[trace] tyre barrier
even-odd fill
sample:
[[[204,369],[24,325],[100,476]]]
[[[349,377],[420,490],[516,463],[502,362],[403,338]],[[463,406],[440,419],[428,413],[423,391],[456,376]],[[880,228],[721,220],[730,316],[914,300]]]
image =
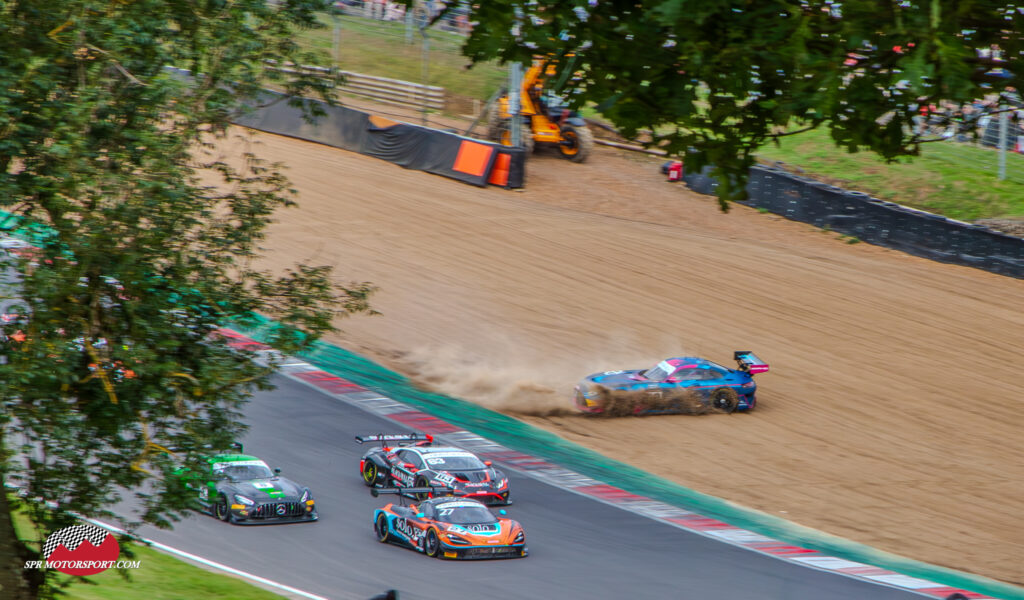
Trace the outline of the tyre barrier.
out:
[[[737,203],[771,212],[790,219],[829,229],[871,244],[886,247],[936,261],[978,268],[1016,278],[1024,278],[1024,238],[871,197],[863,192],[850,191],[791,173],[780,168],[758,165],[750,169],[747,187],[748,199]],[[711,167],[706,167],[698,173],[684,172],[683,179],[691,189],[703,194],[714,194],[719,182],[710,176]]]

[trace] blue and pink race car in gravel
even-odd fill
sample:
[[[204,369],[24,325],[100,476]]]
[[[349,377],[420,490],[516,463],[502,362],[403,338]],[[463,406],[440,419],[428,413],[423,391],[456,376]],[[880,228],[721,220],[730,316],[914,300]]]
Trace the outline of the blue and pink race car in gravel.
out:
[[[754,375],[769,371],[769,365],[749,351],[735,351],[734,358],[740,367],[731,369],[703,358],[691,357],[667,358],[649,369],[610,371],[593,374],[583,379],[575,388],[575,404],[582,412],[607,416],[662,414],[702,414],[712,412],[728,413],[752,410],[756,404]]]

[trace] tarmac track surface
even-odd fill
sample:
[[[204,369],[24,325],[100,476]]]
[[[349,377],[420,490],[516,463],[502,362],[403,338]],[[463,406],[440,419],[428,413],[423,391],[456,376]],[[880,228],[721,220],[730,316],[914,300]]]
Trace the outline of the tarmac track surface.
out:
[[[315,523],[240,527],[226,524],[196,513],[168,531],[147,527],[138,532],[146,538],[312,593],[335,599],[365,599],[391,588],[400,590],[402,600],[520,599],[573,598],[604,599],[910,600],[921,595],[792,564],[671,527],[540,482],[508,469],[514,501],[507,513],[525,526],[530,556],[524,559],[460,562],[435,560],[405,548],[377,543],[371,527],[373,509],[385,503],[371,496],[357,474],[358,461],[365,448],[354,443],[354,435],[404,429],[280,375],[275,377],[276,391],[257,394],[245,412],[250,429],[244,440],[246,452],[260,456],[287,477],[311,487],[319,504],[320,521]]]

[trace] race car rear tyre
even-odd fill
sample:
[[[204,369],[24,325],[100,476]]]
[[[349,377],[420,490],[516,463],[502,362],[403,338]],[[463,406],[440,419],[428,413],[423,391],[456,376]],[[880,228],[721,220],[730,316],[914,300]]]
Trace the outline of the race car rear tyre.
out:
[[[390,537],[389,527],[387,522],[387,518],[385,514],[381,513],[376,520],[374,529],[379,542],[384,543],[388,542]]]
[[[427,531],[424,541],[424,553],[428,556],[434,558],[439,557],[441,544],[438,535],[435,530],[432,528]]]
[[[369,460],[366,460],[362,470],[362,475],[365,486],[372,487],[375,485],[378,475],[378,470],[376,464]]]
[[[710,395],[710,402],[712,409],[718,412],[731,413],[737,408],[739,400],[737,392],[731,388],[718,388]]]
[[[422,478],[417,478],[415,483],[415,487],[429,487],[430,483],[426,480]],[[419,501],[427,500],[431,497],[430,493],[425,492],[415,494],[415,498]]]
[[[218,519],[225,522],[230,522],[231,518],[230,512],[228,508],[227,499],[225,495],[220,495],[214,505],[214,516]]]

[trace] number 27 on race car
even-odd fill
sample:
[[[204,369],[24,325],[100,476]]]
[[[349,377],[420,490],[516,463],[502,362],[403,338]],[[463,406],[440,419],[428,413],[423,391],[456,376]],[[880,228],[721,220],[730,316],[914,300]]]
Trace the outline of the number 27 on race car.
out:
[[[374,530],[378,541],[407,547],[435,558],[456,559],[520,558],[528,555],[523,528],[517,521],[502,517],[497,517],[483,504],[475,500],[440,495],[409,506],[388,504],[374,512]],[[444,494],[444,489],[435,487],[403,489],[395,488],[373,488],[372,494],[395,494],[402,498],[406,493],[419,494]]]

